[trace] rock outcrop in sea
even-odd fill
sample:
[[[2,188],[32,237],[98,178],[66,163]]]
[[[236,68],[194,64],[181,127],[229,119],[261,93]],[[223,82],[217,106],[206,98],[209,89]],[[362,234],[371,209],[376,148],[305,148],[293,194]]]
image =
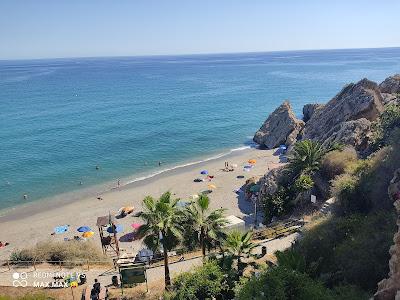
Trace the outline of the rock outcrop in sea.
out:
[[[395,244],[390,247],[389,253],[391,257],[389,261],[389,270],[388,278],[383,280],[378,283],[378,289],[374,296],[374,300],[396,300],[400,299],[400,169],[395,171],[393,179],[392,179],[388,188],[388,193],[390,198],[393,202],[398,216],[397,219],[398,230],[395,234],[393,240]]]
[[[281,144],[290,144],[294,143],[297,139],[298,135],[304,126],[304,121],[297,119],[295,115],[289,102],[285,101],[274,111],[270,115],[261,127],[255,134],[253,140],[257,143],[267,148],[271,149],[277,147]]]

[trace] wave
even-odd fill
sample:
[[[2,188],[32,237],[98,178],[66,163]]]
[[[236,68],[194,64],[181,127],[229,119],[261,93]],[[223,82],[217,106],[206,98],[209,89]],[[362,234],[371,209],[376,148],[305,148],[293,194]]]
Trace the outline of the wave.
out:
[[[195,165],[214,160],[227,156],[235,152],[244,151],[256,147],[253,145],[245,145],[247,146],[243,146],[235,148],[230,149],[228,152],[220,153],[210,157],[200,160],[190,162],[183,164],[178,165],[158,171],[151,173],[147,175],[135,178],[131,180],[129,180],[122,184],[121,186],[125,186],[134,183],[138,182],[155,177],[155,176],[168,172],[186,167]]]

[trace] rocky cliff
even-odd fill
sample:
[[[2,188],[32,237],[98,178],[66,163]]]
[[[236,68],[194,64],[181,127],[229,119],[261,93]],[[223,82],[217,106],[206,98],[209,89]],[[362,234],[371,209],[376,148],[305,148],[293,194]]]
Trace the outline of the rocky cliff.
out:
[[[283,143],[288,146],[301,139],[309,139],[318,141],[327,146],[333,143],[339,143],[352,146],[360,152],[365,151],[369,144],[371,136],[370,132],[372,124],[379,116],[383,110],[385,105],[395,102],[400,102],[400,75],[394,75],[384,80],[380,85],[367,79],[363,79],[358,82],[347,85],[332,99],[327,104],[306,104],[303,108],[303,121],[297,119],[288,101],[286,101],[275,110],[267,119],[261,127],[256,133],[254,137],[255,142],[268,148],[273,148]]]
[[[321,109],[315,112],[306,124],[303,133],[303,139],[312,139],[323,143],[335,133],[340,128],[349,127],[343,123],[356,120],[363,118],[369,121],[374,121],[383,110],[383,100],[378,85],[374,82],[364,79],[355,84],[351,84],[342,89],[342,91],[331,100]],[[353,123],[350,127],[355,125]]]
[[[393,179],[392,179],[388,188],[389,197],[393,201],[398,217],[397,222],[398,228],[398,232],[394,236],[394,245],[390,248],[389,252],[391,256],[389,263],[389,268],[390,270],[387,278],[378,283],[378,290],[374,296],[374,300],[400,300],[400,168],[395,173]]]
[[[396,75],[386,78],[379,86],[380,91],[381,91],[383,99],[385,105],[393,103],[400,103],[400,74],[396,74]]]

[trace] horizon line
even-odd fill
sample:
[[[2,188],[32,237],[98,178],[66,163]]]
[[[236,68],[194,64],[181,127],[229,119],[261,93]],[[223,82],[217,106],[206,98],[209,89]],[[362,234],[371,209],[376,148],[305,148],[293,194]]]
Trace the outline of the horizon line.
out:
[[[194,53],[172,54],[146,54],[126,55],[106,56],[82,56],[60,57],[50,57],[28,58],[22,58],[4,59],[0,58],[0,62],[9,61],[26,61],[43,60],[84,59],[92,59],[115,58],[132,58],[137,57],[137,58],[160,57],[166,57],[189,56],[195,56],[218,55],[223,55],[246,54],[259,54],[268,53],[291,52],[301,52],[324,51],[330,51],[337,50],[341,51],[352,50],[368,50],[391,49],[396,49],[400,48],[400,46],[391,46],[389,47],[371,47],[349,48],[332,48],[310,49],[279,50],[261,51],[254,51],[232,52],[204,52]]]

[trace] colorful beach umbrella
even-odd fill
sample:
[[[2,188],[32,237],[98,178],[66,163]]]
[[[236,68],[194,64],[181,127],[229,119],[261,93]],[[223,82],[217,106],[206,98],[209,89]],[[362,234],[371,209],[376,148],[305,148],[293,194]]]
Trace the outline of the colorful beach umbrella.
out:
[[[254,164],[256,163],[256,160],[254,159],[251,159],[247,161],[249,162],[247,163]]]
[[[130,225],[133,227],[131,228],[135,228],[133,229],[137,230],[143,225],[139,223],[134,223]]]
[[[90,232],[92,231],[90,227],[86,226],[82,226],[78,228],[77,231],[80,232],[84,233],[85,232]]]
[[[211,189],[216,189],[217,188],[214,184],[210,184],[207,186]]]
[[[94,234],[94,232],[92,231],[88,231],[86,232],[85,232],[81,235],[85,238],[89,238],[93,236]]]
[[[115,230],[113,230],[112,226],[108,227],[107,230],[108,233],[118,233],[123,231],[123,226],[119,224],[120,225],[115,225]]]
[[[208,173],[208,171],[206,170],[202,170],[200,173],[203,175],[207,175]]]
[[[69,228],[69,225],[60,225],[62,226],[58,226],[54,228],[54,233],[57,234],[61,234],[67,232]]]

